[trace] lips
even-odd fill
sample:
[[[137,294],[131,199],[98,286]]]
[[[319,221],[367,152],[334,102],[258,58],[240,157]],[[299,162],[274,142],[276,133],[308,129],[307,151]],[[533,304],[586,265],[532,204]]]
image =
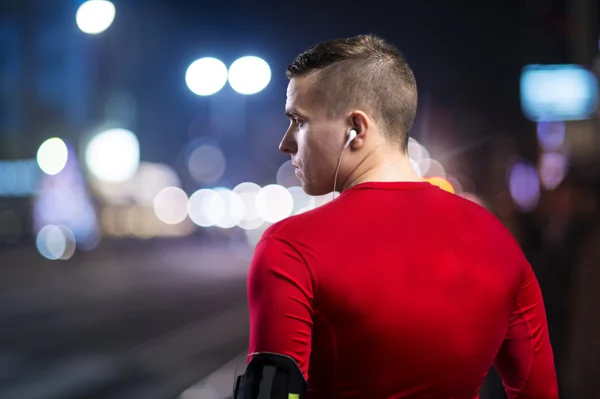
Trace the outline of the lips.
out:
[[[297,177],[301,174],[301,170],[296,164],[292,163],[292,165],[294,168],[294,172]]]

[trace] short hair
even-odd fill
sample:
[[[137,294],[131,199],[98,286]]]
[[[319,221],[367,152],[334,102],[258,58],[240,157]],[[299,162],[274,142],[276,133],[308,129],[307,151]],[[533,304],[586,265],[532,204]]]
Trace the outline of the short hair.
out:
[[[305,76],[314,73],[318,73],[315,88],[322,96],[329,117],[338,117],[353,107],[365,107],[371,112],[387,138],[392,142],[399,144],[402,150],[407,151],[409,133],[415,118],[417,103],[417,86],[413,72],[399,50],[378,36],[371,34],[327,41],[314,45],[301,54],[288,66],[286,74],[289,79]]]

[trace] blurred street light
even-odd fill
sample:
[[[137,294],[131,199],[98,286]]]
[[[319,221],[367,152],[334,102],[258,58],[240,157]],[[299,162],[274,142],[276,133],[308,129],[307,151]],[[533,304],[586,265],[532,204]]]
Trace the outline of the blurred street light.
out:
[[[128,180],[134,176],[138,169],[140,160],[139,147],[139,143],[135,134],[130,131],[123,129],[110,129],[99,134],[90,141],[85,152],[85,161],[90,172],[98,179],[108,182],[123,182]]]
[[[235,91],[241,94],[248,95],[256,94],[264,89],[269,83],[271,79],[271,70],[267,62],[258,57],[252,56],[248,56],[237,59],[230,67],[228,74],[228,79],[231,86]]]
[[[116,11],[114,4],[107,0],[89,0],[82,4],[79,8],[76,14],[76,22],[80,30],[85,33],[93,35],[101,33],[108,29],[115,19]]]
[[[37,162],[41,170],[48,175],[55,175],[61,172],[64,168],[68,160],[68,150],[65,143],[62,139],[54,137],[47,140],[39,147],[37,154]]]
[[[185,78],[188,88],[197,95],[202,96],[207,96],[215,94],[223,88],[227,81],[227,67],[223,62],[215,58],[209,57],[205,57],[195,61],[188,67]]]

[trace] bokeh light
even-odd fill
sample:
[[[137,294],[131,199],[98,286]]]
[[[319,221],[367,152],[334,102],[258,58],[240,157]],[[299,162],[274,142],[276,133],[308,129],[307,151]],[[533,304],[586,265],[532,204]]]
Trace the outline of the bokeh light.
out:
[[[271,79],[271,70],[267,62],[258,57],[252,56],[248,56],[237,59],[230,67],[228,73],[228,79],[231,86],[235,91],[241,94],[248,95],[255,94],[263,90],[269,83]]]
[[[155,198],[160,191],[168,187],[180,187],[180,180],[175,170],[168,165],[156,163],[142,162],[137,172],[127,193],[130,197],[135,199],[137,203],[150,208],[153,204]]]
[[[239,227],[246,230],[250,230],[258,228],[265,222],[260,216],[257,211],[256,198],[261,189],[260,185],[250,182],[243,182],[235,187],[232,191],[238,194],[244,205],[244,213],[242,218],[238,224]]]
[[[206,57],[194,61],[188,68],[185,76],[186,84],[191,91],[197,95],[202,96],[207,96],[215,94],[223,88],[227,81],[228,77],[228,71],[226,65],[218,59],[210,57]]]
[[[72,147],[68,146],[68,161],[63,170],[58,175],[44,175],[37,190],[33,207],[33,219],[34,229],[37,233],[44,227],[49,225],[62,226],[69,229],[70,233],[65,234],[74,234],[79,249],[92,249],[99,243],[99,233],[94,203],[88,191],[85,179],[80,170],[80,166],[76,155]]]
[[[68,149],[65,143],[62,139],[55,137],[56,138],[51,138],[42,143],[37,152],[37,162],[41,170],[48,175],[55,175],[61,172],[67,164],[68,158]]]
[[[431,177],[431,178],[424,179],[431,184],[436,186],[442,189],[443,190],[454,194],[455,193],[455,189],[454,188],[450,182],[444,178],[440,177]]]
[[[203,227],[207,227],[214,226],[226,229],[230,229],[238,225],[243,228],[257,228],[262,224],[262,220],[258,219],[252,214],[247,212],[248,206],[254,204],[248,204],[244,195],[254,191],[245,191],[241,185],[234,190],[230,190],[226,188],[206,189],[197,190],[190,198],[188,206],[188,213],[191,221],[197,225]],[[244,183],[250,189],[252,183]]]
[[[222,217],[215,221],[215,226],[226,229],[234,227],[243,220],[245,213],[245,206],[243,201],[238,194],[230,190],[223,188],[218,188],[214,191],[220,196],[223,209]]]
[[[452,176],[447,176],[446,179],[452,187],[453,188],[453,192],[457,194],[463,192],[464,190],[462,185],[460,181],[456,177]]]
[[[203,183],[212,183],[221,178],[226,168],[226,160],[221,150],[216,145],[210,144],[204,144],[195,148],[191,153],[188,160],[188,168],[190,175],[196,182]]]
[[[281,165],[278,170],[276,176],[276,183],[282,186],[286,187],[290,187],[297,186],[301,183],[296,174],[294,165],[293,167],[290,159]]]
[[[273,223],[277,222],[291,215],[293,207],[293,201],[292,196],[288,190],[282,186],[274,184],[263,187],[257,195],[256,202],[256,209],[261,218],[268,222]]]
[[[540,196],[540,182],[537,170],[533,165],[523,162],[516,162],[510,169],[508,178],[509,180],[509,188],[513,201],[518,209],[523,212],[529,212],[533,210],[539,202]]]
[[[312,197],[305,193],[302,187],[298,186],[288,187],[288,191],[291,195],[293,200],[293,205],[292,214],[302,213],[310,209],[314,209],[315,203],[313,197]]]
[[[428,172],[430,167],[431,161],[430,155],[429,151],[416,140],[411,138],[409,141],[409,147],[408,149],[409,159],[415,160],[413,161],[417,163],[420,172],[420,176],[425,176]]]
[[[429,155],[425,153],[424,148],[417,140],[412,137],[409,137],[408,148],[408,152],[409,158],[414,160],[414,161],[418,163],[421,159],[425,157],[429,157]]]
[[[75,238],[73,233],[66,226],[48,225],[42,228],[38,233],[36,239],[36,245],[39,252],[45,258],[52,260],[66,260],[71,258],[75,251]]]
[[[563,144],[565,137],[566,128],[564,122],[560,121],[554,122],[539,122],[537,125],[537,135],[540,145],[544,151],[554,151],[561,147]]]
[[[543,121],[564,121],[583,120],[592,117],[598,105],[598,81],[594,73],[583,66],[571,64],[547,65],[536,64],[525,66],[522,71],[520,85],[521,108],[525,117],[534,122]]]
[[[548,190],[552,190],[559,186],[566,176],[568,165],[568,161],[565,155],[558,153],[545,153],[541,155],[538,168],[539,168],[539,175],[542,186]]]
[[[87,34],[100,34],[110,27],[114,20],[116,15],[116,10],[114,5],[112,2],[105,0],[90,0],[83,3],[78,9],[76,13],[76,21],[77,25],[81,31]]]
[[[135,175],[139,166],[140,156],[139,142],[135,134],[128,130],[124,129],[111,129],[100,133],[94,137],[88,144],[85,153],[85,158],[88,169],[96,178],[109,182],[120,182],[127,181]]]
[[[156,215],[159,220],[166,224],[178,224],[184,221],[188,214],[188,198],[186,193],[181,189],[177,187],[167,187],[159,192],[156,196],[154,200],[153,208]]]
[[[457,193],[460,192],[467,192],[472,193],[476,192],[476,188],[474,182],[467,176],[463,174],[455,175],[447,178],[453,185]]]
[[[445,169],[442,164],[438,161],[430,158],[426,158],[421,161],[420,166],[428,164],[426,170],[421,172],[424,177],[439,177],[446,178],[446,173]]]
[[[192,194],[190,197],[188,205],[188,213],[191,221],[195,224],[201,227],[207,227],[214,226],[224,216],[225,210],[225,205],[221,196],[215,191],[211,189],[201,189]]]

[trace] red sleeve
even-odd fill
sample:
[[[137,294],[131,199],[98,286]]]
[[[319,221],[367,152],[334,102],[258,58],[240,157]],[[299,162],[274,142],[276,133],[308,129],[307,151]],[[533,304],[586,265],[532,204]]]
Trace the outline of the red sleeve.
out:
[[[558,399],[557,381],[552,350],[549,338],[545,309],[541,291],[537,280],[530,265],[526,263],[521,284],[505,339],[495,361],[495,367],[502,379],[507,395],[509,399]]]
[[[266,237],[261,240],[256,248],[249,272],[248,283],[248,298],[250,314],[250,333],[249,354],[257,352],[274,352],[292,357],[298,364],[307,380],[313,321],[313,286],[311,274],[304,260],[299,252],[284,240],[273,237]]]

